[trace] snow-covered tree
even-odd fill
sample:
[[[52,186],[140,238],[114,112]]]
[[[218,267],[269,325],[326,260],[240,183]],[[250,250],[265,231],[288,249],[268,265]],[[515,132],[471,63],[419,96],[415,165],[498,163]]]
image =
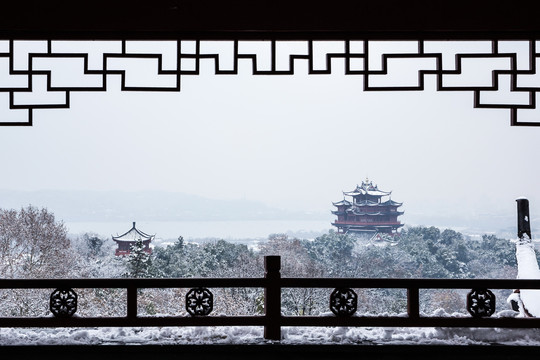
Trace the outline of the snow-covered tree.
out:
[[[0,209],[0,273],[3,278],[52,278],[73,277],[77,272],[76,256],[72,252],[70,241],[67,236],[67,231],[63,223],[56,220],[53,213],[44,208],[40,209],[31,206],[18,210],[10,210]],[[18,290],[8,290],[0,292],[0,301],[3,305],[1,309],[1,314],[9,316],[41,316],[48,313],[48,301],[49,291],[45,289],[29,290],[22,289]]]
[[[40,209],[29,206],[18,211],[0,209],[0,272],[4,278],[41,278],[62,277],[70,275],[74,261],[71,251],[71,245],[67,235],[67,230],[62,222],[56,221],[53,213],[44,208]]]
[[[88,255],[92,257],[97,257],[103,255],[103,247],[106,242],[106,240],[102,238],[96,233],[86,233],[82,235],[82,239],[88,250]]]
[[[332,277],[350,277],[352,274],[352,265],[350,260],[352,260],[352,253],[355,246],[356,240],[352,237],[345,234],[340,234],[332,231],[317,237],[311,241],[304,241],[303,245],[306,249],[311,259],[312,259],[324,266],[326,275]]]
[[[130,253],[127,257],[126,262],[127,271],[125,275],[126,277],[137,278],[144,278],[153,277],[154,271],[152,264],[152,258],[150,254],[145,250],[145,245],[140,237],[135,242],[130,248]]]
[[[260,255],[281,255],[281,276],[286,277],[320,277],[324,275],[324,270],[323,266],[311,257],[303,243],[300,239],[289,239],[286,234],[272,234],[266,243],[261,244]],[[319,313],[325,307],[328,300],[326,293],[326,289],[310,288],[299,288],[297,289],[283,289],[282,294],[283,299],[282,302],[286,315],[311,315]]]

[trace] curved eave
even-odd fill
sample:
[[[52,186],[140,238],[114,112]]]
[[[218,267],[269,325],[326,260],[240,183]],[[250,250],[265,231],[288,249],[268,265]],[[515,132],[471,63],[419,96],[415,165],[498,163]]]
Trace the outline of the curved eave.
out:
[[[344,195],[353,197],[356,196],[367,196],[380,197],[387,196],[391,195],[391,192],[376,191],[364,190],[362,189],[361,191],[357,191],[343,192]]]
[[[378,190],[372,191],[367,190],[367,195],[374,196],[378,196],[376,197],[383,196],[387,196],[391,195],[391,192],[386,192]]]
[[[142,236],[138,236],[133,237],[127,236],[129,237],[124,237],[125,233],[124,235],[115,237],[116,236],[112,236],[113,240],[118,241],[135,241],[139,239],[141,239],[144,241],[151,241],[155,236],[156,235]]]
[[[335,223],[330,223],[334,226],[342,228],[353,229],[393,229],[397,228],[402,227],[405,225],[403,224],[381,225],[375,224],[353,224],[341,223],[337,223],[333,222]]]
[[[355,215],[362,216],[380,216],[387,215],[387,213],[376,212],[374,213],[354,213]]]
[[[390,206],[394,206],[398,207],[403,205],[403,203],[396,202],[392,200],[389,200],[387,201],[379,204],[381,205]]]
[[[392,215],[399,216],[404,214],[404,212],[382,212],[378,211],[380,212],[370,212],[372,213],[367,212],[363,213],[359,213],[353,212],[354,215],[363,216],[383,216]]]
[[[155,233],[154,235],[150,235],[143,232],[138,229],[137,229],[134,224],[131,229],[124,233],[124,234],[116,236],[112,236],[113,240],[118,241],[135,241],[139,238],[140,238],[144,241],[150,241],[155,237]]]
[[[114,238],[113,236],[113,240],[119,242],[133,242],[139,240],[137,239],[122,239]],[[143,243],[147,242],[151,242],[154,238],[154,236],[150,237],[152,238],[142,239]]]
[[[353,204],[355,205],[358,206],[367,206],[371,207],[378,206],[381,204],[377,202],[372,202],[368,200],[358,203],[359,202]]]
[[[350,191],[348,192],[344,192],[342,193],[346,196],[352,196],[365,195],[364,193],[360,193],[356,191]]]
[[[333,205],[337,207],[338,206],[348,206],[352,205],[352,203],[346,200],[342,200],[338,202],[332,202]]]

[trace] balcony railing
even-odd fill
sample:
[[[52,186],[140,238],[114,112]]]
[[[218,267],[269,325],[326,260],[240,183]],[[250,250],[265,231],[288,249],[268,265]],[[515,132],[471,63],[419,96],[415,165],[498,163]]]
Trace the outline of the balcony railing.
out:
[[[333,224],[344,225],[402,225],[401,222],[397,221],[374,221],[370,222],[366,221],[340,221],[336,220]]]
[[[540,328],[540,318],[489,317],[494,311],[495,300],[489,289],[540,289],[540,280],[488,279],[403,279],[351,278],[282,278],[280,274],[280,256],[266,256],[265,261],[265,276],[261,278],[186,278],[164,279],[8,279],[0,280],[0,289],[57,289],[51,294],[50,309],[55,316],[43,317],[0,317],[0,327],[109,327],[190,326],[264,326],[264,339],[280,340],[282,326],[357,327],[375,326],[386,327],[478,327],[501,328]],[[257,316],[206,316],[211,310],[213,301],[211,288],[264,288],[264,314]],[[73,290],[79,288],[118,288],[127,290],[127,315],[118,317],[92,317],[72,316],[76,309],[77,296]],[[353,288],[380,288],[407,289],[407,316],[356,316],[356,294]],[[281,294],[283,288],[334,288],[328,304],[335,316],[283,316],[281,309]],[[186,296],[186,309],[191,316],[139,316],[137,308],[138,302],[138,290],[150,288],[192,288]],[[471,317],[425,317],[420,314],[420,289],[473,289],[467,297],[467,307]]]

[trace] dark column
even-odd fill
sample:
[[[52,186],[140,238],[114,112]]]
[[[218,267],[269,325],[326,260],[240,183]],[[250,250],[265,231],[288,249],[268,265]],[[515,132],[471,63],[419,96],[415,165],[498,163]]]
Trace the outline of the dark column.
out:
[[[137,288],[133,286],[128,286],[127,289],[127,318],[133,320],[137,319]]]
[[[407,310],[409,318],[414,319],[419,319],[419,288],[415,287],[409,287],[407,290]]]
[[[530,227],[529,206],[529,201],[525,198],[516,198],[517,206],[517,218],[518,238],[522,239],[525,233],[529,239],[532,239]]]
[[[265,308],[266,324],[264,328],[264,338],[271,340],[281,340],[281,289],[280,280],[281,276],[280,271],[281,266],[280,261],[280,256],[265,256],[265,277],[267,280],[267,284],[265,290]]]

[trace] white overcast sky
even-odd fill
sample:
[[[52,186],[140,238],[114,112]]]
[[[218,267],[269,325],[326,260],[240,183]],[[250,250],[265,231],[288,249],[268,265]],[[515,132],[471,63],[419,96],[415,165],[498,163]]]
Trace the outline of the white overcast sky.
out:
[[[540,152],[540,128],[509,127],[509,110],[473,109],[473,92],[437,92],[434,79],[427,76],[425,92],[364,92],[362,76],[345,76],[339,67],[330,75],[307,75],[300,61],[295,76],[253,76],[247,61],[238,76],[213,74],[213,64],[204,63],[200,76],[182,76],[182,91],[178,93],[156,92],[121,92],[119,77],[110,75],[108,92],[71,93],[71,109],[35,111],[33,128],[0,127],[1,171],[0,188],[24,190],[60,189],[89,190],[160,190],[201,195],[210,198],[255,200],[283,209],[324,211],[333,209],[331,202],[342,199],[342,191],[349,191],[367,177],[384,190],[393,192],[393,199],[404,203],[403,209],[412,221],[421,214],[436,211],[447,214],[509,213],[514,216],[516,196],[527,196],[531,201],[531,212],[540,208],[536,203],[540,201],[538,156]],[[390,68],[398,81],[416,81],[415,65],[405,62]],[[491,82],[491,67],[473,61],[466,69],[470,75]],[[539,110],[532,115],[540,118]]]

